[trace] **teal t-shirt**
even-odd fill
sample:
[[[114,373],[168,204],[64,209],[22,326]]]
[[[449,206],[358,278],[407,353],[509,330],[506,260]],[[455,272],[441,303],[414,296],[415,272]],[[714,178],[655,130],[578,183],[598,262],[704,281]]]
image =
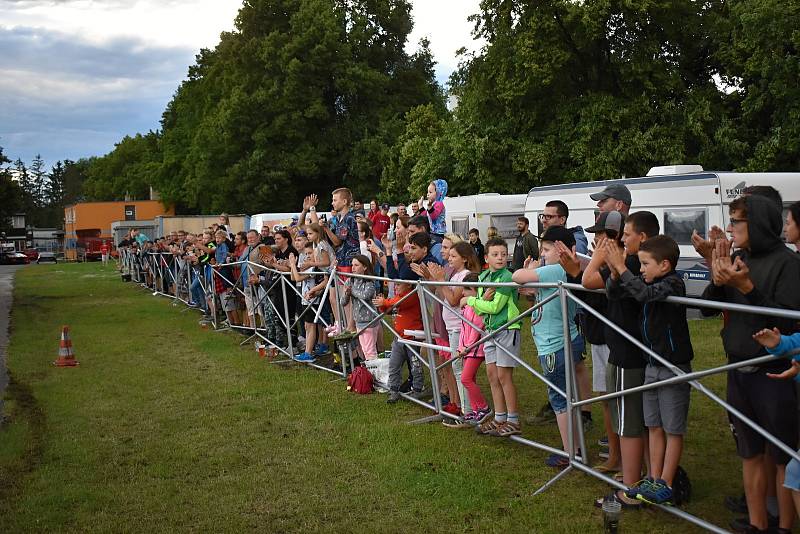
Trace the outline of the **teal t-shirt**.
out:
[[[550,354],[562,349],[564,345],[563,318],[560,299],[554,299],[543,306],[534,316],[531,327],[532,334],[539,354]],[[536,270],[541,283],[556,283],[567,279],[566,273],[560,265],[556,264],[541,267]],[[574,319],[576,311],[576,304],[569,299],[568,306],[570,339],[574,340],[579,334]],[[554,288],[543,288],[539,290],[537,302],[545,299],[558,290]]]

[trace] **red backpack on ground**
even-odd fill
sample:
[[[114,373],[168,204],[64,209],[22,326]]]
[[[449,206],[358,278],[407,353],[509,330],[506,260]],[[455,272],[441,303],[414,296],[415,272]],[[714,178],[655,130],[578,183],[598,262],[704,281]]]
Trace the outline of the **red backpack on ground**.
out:
[[[361,394],[370,394],[373,390],[373,377],[366,367],[362,365],[355,368],[348,378],[348,390]]]

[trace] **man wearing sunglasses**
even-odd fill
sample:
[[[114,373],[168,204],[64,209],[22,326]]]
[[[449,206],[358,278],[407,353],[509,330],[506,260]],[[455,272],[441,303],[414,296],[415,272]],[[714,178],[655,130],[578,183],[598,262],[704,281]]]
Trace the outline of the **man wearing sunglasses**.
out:
[[[567,226],[567,222],[569,215],[569,208],[562,200],[552,200],[547,202],[543,211],[539,216],[539,220],[541,224],[542,235],[548,228],[554,226]],[[581,254],[588,254],[588,239],[582,227],[576,226],[570,229],[573,233],[576,243],[576,251]]]

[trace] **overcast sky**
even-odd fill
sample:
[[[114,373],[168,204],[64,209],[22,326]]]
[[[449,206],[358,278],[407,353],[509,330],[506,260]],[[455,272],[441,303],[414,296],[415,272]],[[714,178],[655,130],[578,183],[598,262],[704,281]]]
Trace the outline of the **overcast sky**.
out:
[[[123,136],[157,129],[162,112],[201,48],[213,48],[218,42],[220,32],[230,30],[242,0],[0,0],[0,145],[9,159],[21,158],[28,164],[38,152],[49,166],[56,161],[106,154]],[[443,84],[456,65],[455,51],[462,46],[475,49],[467,16],[478,11],[479,0],[412,0],[415,29],[409,41],[409,50],[413,51],[422,36],[428,36],[437,63],[437,77]]]

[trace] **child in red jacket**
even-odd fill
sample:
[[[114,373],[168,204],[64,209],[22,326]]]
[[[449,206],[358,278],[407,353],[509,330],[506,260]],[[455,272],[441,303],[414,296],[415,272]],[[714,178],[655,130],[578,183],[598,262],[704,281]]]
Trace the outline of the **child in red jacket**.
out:
[[[423,326],[419,299],[411,284],[399,283],[396,286],[396,296],[390,299],[380,296],[373,299],[373,303],[381,313],[396,307],[395,329],[403,339],[413,339],[404,333],[408,330],[423,330]],[[400,391],[402,370],[405,363],[410,361],[411,365],[412,391],[411,395],[417,398],[423,397],[424,379],[421,362],[414,354],[409,346],[397,339],[392,342],[389,369],[389,381],[390,395],[387,402],[395,404],[401,397]]]

